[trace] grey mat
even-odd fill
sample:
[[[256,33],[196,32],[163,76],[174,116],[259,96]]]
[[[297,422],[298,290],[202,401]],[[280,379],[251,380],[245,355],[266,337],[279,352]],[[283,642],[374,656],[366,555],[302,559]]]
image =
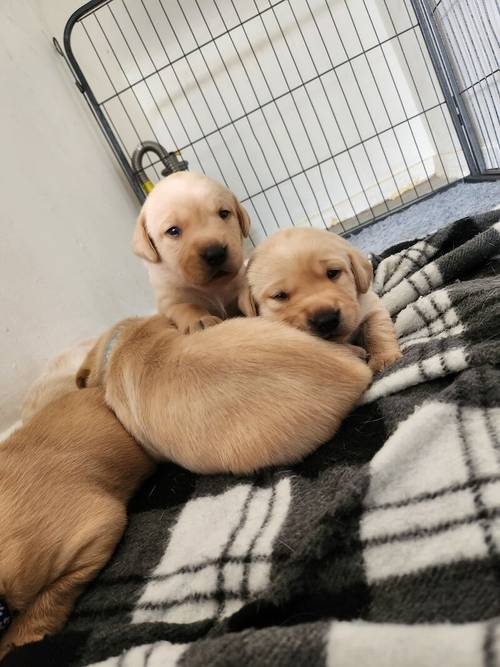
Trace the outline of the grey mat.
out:
[[[383,220],[348,237],[354,245],[365,252],[379,253],[393,244],[423,236],[453,221],[470,215],[484,212],[500,205],[500,181],[492,182],[468,183],[459,183],[442,192],[437,193],[425,200],[416,203],[400,213],[396,213]]]

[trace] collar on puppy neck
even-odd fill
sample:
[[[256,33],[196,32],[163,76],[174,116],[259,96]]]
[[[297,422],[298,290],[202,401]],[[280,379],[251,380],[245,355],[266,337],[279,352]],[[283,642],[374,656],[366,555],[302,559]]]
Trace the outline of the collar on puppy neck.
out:
[[[103,360],[103,364],[104,368],[106,368],[114,346],[119,338],[121,334],[121,329],[119,328],[114,331],[108,342],[104,351]]]

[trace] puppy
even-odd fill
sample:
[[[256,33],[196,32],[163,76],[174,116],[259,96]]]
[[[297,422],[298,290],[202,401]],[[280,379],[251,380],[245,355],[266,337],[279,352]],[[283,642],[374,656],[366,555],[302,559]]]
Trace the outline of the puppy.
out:
[[[227,320],[216,326],[185,337],[163,316],[125,320],[103,335],[96,346],[89,354],[77,375],[78,386],[104,386],[106,401],[126,428],[156,459],[168,459],[196,473],[225,473],[248,474],[261,467],[291,464],[303,458],[333,435],[371,381],[372,374],[367,365],[345,346],[328,343],[281,323],[241,318]]]
[[[157,184],[148,197],[140,213],[133,237],[133,252],[145,260],[155,294],[158,311],[168,316],[183,333],[190,333],[217,323],[226,316],[226,309],[236,302],[243,278],[243,238],[249,237],[250,217],[233,194],[221,184],[201,174],[190,172],[178,172],[170,175]]]
[[[341,342],[355,342],[358,337],[369,355],[369,365],[375,373],[402,357],[391,318],[379,298],[371,288],[373,273],[369,260],[342,238],[330,232],[308,228],[295,228],[278,231],[268,238],[254,251],[247,268],[246,284],[240,294],[239,303],[240,310],[247,316],[260,315],[272,320],[287,322],[297,328],[314,334],[326,340]]]
[[[64,351],[48,362],[40,375],[30,387],[22,405],[21,418],[23,422],[29,420],[33,415],[51,402],[62,396],[75,390],[75,375],[87,353],[95,345],[96,339],[89,339],[80,342]]]
[[[102,391],[98,389],[78,391],[74,391],[51,403],[0,445],[0,604],[6,616],[9,612],[13,621],[0,637],[0,659],[13,647],[38,640],[61,629],[82,589],[106,563],[123,533],[126,522],[126,503],[137,487],[154,470],[153,462],[123,427],[105,404]]]

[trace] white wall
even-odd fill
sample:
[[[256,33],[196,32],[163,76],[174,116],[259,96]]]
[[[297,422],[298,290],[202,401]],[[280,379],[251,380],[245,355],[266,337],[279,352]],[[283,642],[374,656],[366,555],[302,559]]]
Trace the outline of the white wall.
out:
[[[52,34],[60,34],[64,21],[78,2],[55,2],[51,0],[3,0],[0,4],[0,139],[2,148],[0,170],[1,215],[0,236],[0,430],[17,418],[21,398],[45,360],[79,339],[94,335],[122,317],[146,312],[154,306],[144,269],[130,251],[130,239],[138,205],[121,176],[79,94],[51,43]]]

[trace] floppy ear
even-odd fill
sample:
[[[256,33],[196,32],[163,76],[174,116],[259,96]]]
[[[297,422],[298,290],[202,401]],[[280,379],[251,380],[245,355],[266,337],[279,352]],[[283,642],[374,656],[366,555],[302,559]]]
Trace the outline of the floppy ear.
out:
[[[373,277],[373,270],[370,260],[361,253],[355,249],[349,248],[349,255],[354,276],[357,289],[359,293],[366,293],[370,287]]]
[[[75,377],[76,385],[80,389],[99,385],[97,372],[98,350],[102,345],[100,338],[92,349],[88,352],[85,358],[77,372]]]
[[[254,298],[252,293],[251,288],[246,278],[238,296],[238,308],[245,316],[250,317],[256,316],[259,314],[259,310],[258,305]]]
[[[250,218],[247,212],[244,207],[240,203],[236,198],[236,208],[237,216],[243,238],[247,238],[249,235],[251,224]]]
[[[155,263],[160,262],[160,256],[151,238],[148,233],[146,226],[145,212],[143,207],[138,217],[133,236],[132,245],[133,252],[140,257],[150,262]]]

